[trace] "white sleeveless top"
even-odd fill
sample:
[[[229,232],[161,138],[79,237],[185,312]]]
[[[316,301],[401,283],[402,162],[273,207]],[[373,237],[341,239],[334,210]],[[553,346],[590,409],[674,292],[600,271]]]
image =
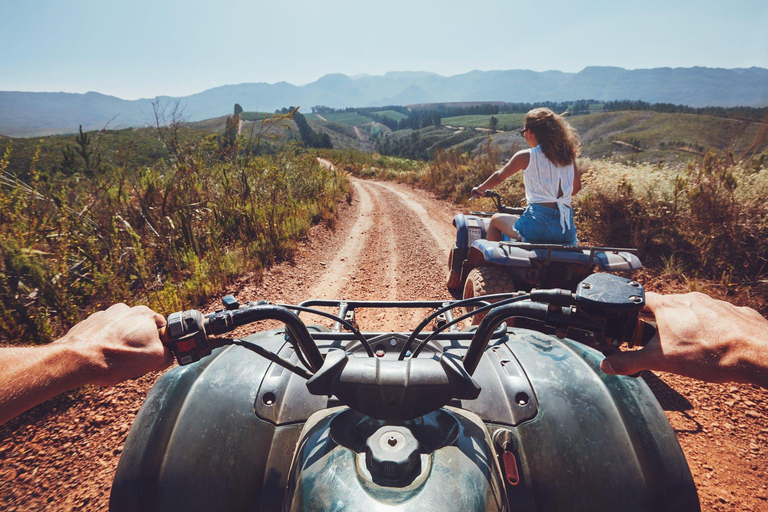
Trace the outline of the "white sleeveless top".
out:
[[[573,190],[574,176],[574,168],[573,164],[561,167],[554,164],[546,157],[539,145],[526,151],[530,153],[530,161],[528,167],[524,170],[523,177],[527,204],[544,203],[557,203],[560,216],[560,223],[564,234],[570,227],[570,209]],[[560,188],[563,194],[559,199],[557,195]]]

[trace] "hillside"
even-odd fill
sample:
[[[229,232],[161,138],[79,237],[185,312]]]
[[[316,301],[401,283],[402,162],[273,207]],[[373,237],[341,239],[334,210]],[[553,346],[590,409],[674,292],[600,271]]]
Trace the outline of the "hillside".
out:
[[[226,85],[181,98],[158,97],[164,104],[178,101],[186,119],[196,121],[217,117],[229,111],[235,102],[249,110],[271,111],[292,105],[301,107],[308,112],[312,106],[345,107],[381,106],[441,102],[485,101],[528,102],[548,100],[559,101],[582,99],[613,100],[627,99],[701,106],[768,106],[768,69],[754,67],[746,69],[695,68],[664,68],[629,70],[611,67],[589,67],[577,73],[555,71],[537,72],[527,70],[477,71],[447,77],[426,72],[392,72],[379,76],[364,76],[352,78],[342,74],[329,74],[307,85],[298,86],[285,82]],[[19,137],[75,132],[81,123],[86,130],[100,129],[108,124],[114,128],[141,126],[153,123],[151,100],[147,99],[131,101],[93,92],[83,94],[18,92],[0,92],[0,135]]]
[[[577,131],[581,139],[583,156],[594,158],[612,157],[625,160],[656,162],[663,160],[671,163],[688,160],[692,156],[713,149],[724,152],[731,150],[737,158],[744,154],[761,135],[764,123],[752,123],[706,115],[671,113],[621,111],[600,113],[569,117],[569,121]],[[429,142],[426,151],[431,152],[438,148],[443,148],[454,138],[459,130],[466,129],[478,130],[471,136],[466,136],[460,145],[451,144],[447,147],[456,147],[464,151],[475,150],[487,140],[490,115],[478,115],[443,118],[443,128],[430,131],[425,140]],[[493,135],[493,141],[501,147],[503,156],[510,156],[515,150],[524,148],[525,143],[517,131],[523,127],[524,114],[498,114],[500,132]],[[400,131],[391,136],[396,143],[413,138],[413,131]],[[757,141],[757,153],[768,150],[768,140]]]

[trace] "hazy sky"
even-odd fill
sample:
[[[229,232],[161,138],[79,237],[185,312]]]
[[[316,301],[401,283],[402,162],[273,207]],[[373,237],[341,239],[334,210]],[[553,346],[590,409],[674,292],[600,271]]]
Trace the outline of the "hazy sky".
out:
[[[129,99],[162,95],[182,96],[224,84],[287,81],[301,86],[331,72],[381,74],[388,71],[421,70],[451,75],[473,70],[516,69],[578,71],[589,65],[609,65],[630,68],[707,66],[712,67],[768,67],[768,0],[583,0],[575,3],[564,0],[529,1],[507,0],[385,0],[381,2],[333,0],[207,1],[185,0],[0,0],[0,90],[87,92],[93,90]]]

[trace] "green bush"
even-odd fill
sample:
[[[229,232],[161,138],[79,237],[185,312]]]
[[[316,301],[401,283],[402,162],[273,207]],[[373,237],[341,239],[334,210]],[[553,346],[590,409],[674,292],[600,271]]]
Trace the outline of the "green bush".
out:
[[[728,158],[709,153],[698,162],[692,162],[682,169],[670,169],[663,166],[640,165],[630,166],[604,161],[585,162],[586,171],[583,175],[584,191],[577,198],[577,223],[582,236],[593,243],[637,247],[646,265],[674,265],[678,270],[693,276],[716,279],[724,282],[751,283],[765,277],[768,270],[768,169],[730,163]]]
[[[91,312],[116,301],[146,304],[165,313],[195,304],[221,290],[234,277],[280,258],[291,257],[295,241],[313,223],[334,218],[336,203],[349,193],[346,174],[320,166],[313,155],[298,147],[290,147],[272,156],[252,156],[239,138],[223,152],[216,136],[201,139],[198,134],[185,134],[183,127],[173,126],[158,131],[169,156],[147,167],[109,162],[86,165],[82,158],[68,172],[52,169],[38,169],[35,157],[22,179],[7,169],[12,149],[9,145],[0,164],[0,337],[9,341],[46,342]]]

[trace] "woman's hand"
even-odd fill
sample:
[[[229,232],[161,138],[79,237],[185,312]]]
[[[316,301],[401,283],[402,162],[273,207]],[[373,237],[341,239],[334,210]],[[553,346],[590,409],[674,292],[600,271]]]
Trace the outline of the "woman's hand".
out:
[[[752,308],[738,307],[726,302],[714,299],[702,293],[691,293],[680,295],[662,295],[648,292],[646,296],[646,307],[656,318],[658,335],[640,350],[617,353],[606,358],[601,365],[602,370],[609,374],[632,374],[644,369],[665,371],[712,382],[748,382],[768,388],[768,321]]]
[[[474,187],[471,193],[472,197],[484,197],[486,192],[487,191],[483,190],[481,192],[480,187]]]

